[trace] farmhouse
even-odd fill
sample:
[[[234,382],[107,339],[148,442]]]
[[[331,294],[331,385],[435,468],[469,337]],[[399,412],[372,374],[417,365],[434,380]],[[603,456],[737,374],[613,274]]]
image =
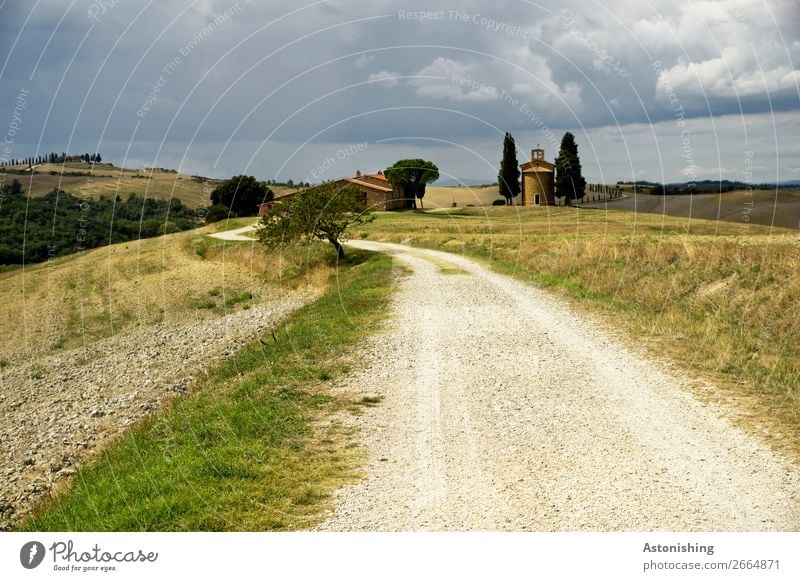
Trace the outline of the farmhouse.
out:
[[[520,165],[522,177],[521,200],[521,205],[555,205],[555,193],[554,188],[555,166],[544,159],[544,150],[538,147],[532,150],[531,160]]]
[[[353,186],[358,187],[365,195],[365,204],[375,210],[392,210],[404,207],[404,199],[402,189],[394,186],[389,182],[381,171],[373,174],[362,174],[359,170],[354,177],[337,180],[336,183],[342,187]]]
[[[275,204],[279,204],[281,201],[291,198],[299,192],[291,192],[280,196],[276,196],[273,200],[259,204],[259,208],[258,215],[259,217],[263,216],[269,212],[273,208]]]
[[[354,177],[340,179],[335,181],[336,185],[342,188],[350,186],[355,186],[363,192],[365,205],[375,210],[391,210],[405,207],[402,188],[392,186],[381,171],[373,174],[363,174],[358,170]],[[263,216],[276,204],[303,191],[299,191],[280,196],[271,201],[259,205],[259,216]]]

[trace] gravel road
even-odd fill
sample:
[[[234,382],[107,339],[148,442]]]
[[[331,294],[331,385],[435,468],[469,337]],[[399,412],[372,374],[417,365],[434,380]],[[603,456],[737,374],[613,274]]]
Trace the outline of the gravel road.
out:
[[[800,468],[729,422],[723,409],[696,400],[679,372],[623,345],[591,317],[581,315],[551,295],[492,272],[461,256],[369,241],[353,241],[351,246],[390,253],[414,271],[403,281],[394,303],[394,316],[386,333],[370,341],[367,368],[350,378],[348,388],[366,396],[383,396],[382,403],[351,419],[370,453],[365,480],[337,491],[334,510],[320,530],[464,530],[623,531],[627,530],[800,531]]]
[[[254,233],[258,229],[258,224],[253,224],[239,228],[227,231],[209,234],[209,237],[231,241],[255,241]],[[245,235],[247,234],[253,234],[253,235]]]

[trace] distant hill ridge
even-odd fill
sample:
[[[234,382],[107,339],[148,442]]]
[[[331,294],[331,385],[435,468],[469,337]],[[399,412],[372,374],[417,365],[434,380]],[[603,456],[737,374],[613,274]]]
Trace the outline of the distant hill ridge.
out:
[[[724,180],[699,180],[692,182],[671,182],[663,184],[658,182],[646,181],[616,181],[617,185],[625,185],[645,187],[666,187],[670,189],[686,190],[718,191],[721,189],[731,190],[751,188],[758,189],[795,188],[800,187],[800,180],[786,180],[775,182],[751,183],[734,180],[722,179]]]

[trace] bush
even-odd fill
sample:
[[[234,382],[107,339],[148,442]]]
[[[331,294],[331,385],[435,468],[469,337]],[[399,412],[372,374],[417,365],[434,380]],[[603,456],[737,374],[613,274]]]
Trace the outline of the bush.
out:
[[[221,204],[230,208],[239,216],[254,216],[258,215],[260,204],[274,200],[274,192],[263,182],[257,181],[253,176],[238,175],[217,186],[211,193],[211,202],[215,205]]]
[[[506,204],[506,200],[504,199],[497,199],[492,201],[492,206],[505,206]]]
[[[209,224],[217,222],[221,220],[236,217],[236,214],[231,212],[228,207],[221,204],[216,204],[211,206],[206,215],[206,223]]]

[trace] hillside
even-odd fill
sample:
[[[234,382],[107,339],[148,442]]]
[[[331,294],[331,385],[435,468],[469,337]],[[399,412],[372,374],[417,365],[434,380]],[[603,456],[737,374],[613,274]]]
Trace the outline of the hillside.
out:
[[[635,194],[631,191],[626,191],[626,197],[609,202],[607,206],[609,209],[651,214],[660,214],[677,217],[707,220],[716,220],[744,224],[754,224],[794,229],[800,228],[800,189],[781,189],[779,190],[737,190],[720,194],[675,195],[663,196],[648,194]],[[606,208],[605,204],[590,204],[583,207]]]
[[[32,196],[42,196],[57,187],[66,192],[80,196],[87,195],[94,198],[119,194],[123,197],[131,193],[154,199],[167,199],[176,198],[191,208],[196,208],[210,205],[209,196],[211,192],[222,180],[182,174],[173,170],[161,169],[136,170],[117,167],[110,164],[68,163],[62,164],[41,164],[34,167],[34,174],[10,175],[6,176],[7,183],[16,177],[21,183],[25,192],[30,191]],[[273,191],[278,195],[295,189],[278,186],[273,186]],[[24,169],[22,165],[11,169]]]
[[[0,335],[0,367],[28,362],[40,356],[51,355],[76,347],[86,347],[97,341],[123,333],[130,329],[146,327],[164,322],[178,324],[219,315],[247,304],[253,305],[290,292],[299,283],[292,278],[311,257],[267,254],[259,246],[233,247],[220,240],[213,240],[203,235],[223,230],[226,220],[199,229],[102,247],[0,274],[0,323],[4,332]],[[250,293],[248,300],[225,303],[228,298],[241,296]],[[311,275],[305,283],[313,287],[319,279]]]
[[[348,263],[334,261],[327,244],[306,245],[269,253],[259,244],[226,242],[205,236],[228,226],[223,222],[187,232],[113,245],[0,274],[0,440],[7,444],[0,460],[0,531],[18,526],[35,511],[46,515],[36,528],[110,530],[231,528],[270,529],[304,526],[319,513],[328,490],[348,475],[359,458],[335,428],[315,424],[323,410],[330,414],[351,401],[312,393],[316,379],[326,380],[348,368],[343,353],[381,320],[392,270],[390,260],[350,254]],[[47,513],[52,498],[77,500],[89,485],[89,500],[80,518],[60,507]],[[243,523],[237,510],[252,508],[252,524]],[[96,510],[108,502],[122,502],[125,509]],[[93,472],[111,467],[112,484]],[[131,498],[139,498],[148,517],[132,508]],[[285,484],[275,484],[274,473],[286,475]],[[219,507],[223,502],[234,512],[228,518]],[[126,443],[135,445],[132,457],[124,454]],[[95,519],[102,513],[112,518],[101,525]],[[122,525],[116,517],[133,518]],[[215,500],[197,504],[197,497]],[[247,483],[239,479],[247,469]]]
[[[724,193],[662,196],[645,193],[634,194],[632,187],[624,185],[625,197],[606,203],[585,203],[584,207],[663,215],[681,218],[689,218],[703,220],[720,220],[729,222],[780,227],[794,229],[800,228],[800,189],[757,190],[736,190]],[[468,205],[488,206],[500,198],[497,186],[428,186],[423,202],[425,209],[450,208],[454,201],[460,208]],[[587,197],[594,194],[587,192]]]

